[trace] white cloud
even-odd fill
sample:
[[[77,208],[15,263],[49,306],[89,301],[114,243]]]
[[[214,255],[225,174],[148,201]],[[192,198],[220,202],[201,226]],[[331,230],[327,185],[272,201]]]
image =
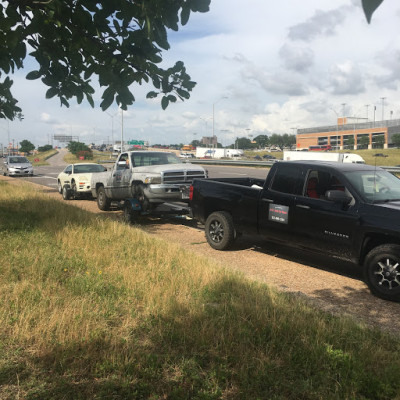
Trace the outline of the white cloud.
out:
[[[380,117],[380,97],[386,97],[385,110],[394,110],[394,116],[400,116],[400,95],[398,88],[400,77],[400,48],[399,7],[396,2],[385,1],[374,14],[371,25],[367,24],[358,0],[311,0],[299,3],[287,0],[276,2],[249,0],[245,4],[236,0],[219,0],[211,3],[211,12],[204,14],[193,14],[187,25],[177,33],[170,32],[171,51],[164,53],[164,64],[170,66],[180,59],[184,61],[188,72],[197,84],[188,101],[171,104],[166,111],[161,110],[160,99],[145,99],[148,89],[146,85],[133,88],[136,101],[124,115],[124,138],[148,140],[152,143],[186,143],[212,134],[213,103],[215,110],[214,132],[226,144],[237,136],[250,134],[281,133],[292,133],[294,129],[335,123],[336,115],[344,102],[349,113],[366,115],[365,105],[369,103],[369,118],[372,118],[372,106],[377,105],[376,118]],[[113,105],[106,114],[99,109],[100,92],[95,95],[96,108],[92,109],[88,104],[77,105],[72,99],[70,108],[61,107],[58,98],[45,100],[46,87],[39,81],[25,81],[27,70],[15,73],[15,96],[23,110],[24,120],[9,123],[10,136],[17,141],[28,139],[37,145],[45,145],[52,134],[63,133],[79,136],[81,140],[101,142],[120,137],[122,119],[117,107]],[[0,143],[7,143],[7,121],[0,121]]]

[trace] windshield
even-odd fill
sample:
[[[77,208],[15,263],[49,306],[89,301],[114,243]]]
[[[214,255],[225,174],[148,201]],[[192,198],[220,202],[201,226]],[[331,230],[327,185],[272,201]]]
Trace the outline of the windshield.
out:
[[[362,171],[346,172],[345,175],[363,199],[369,203],[374,203],[396,201],[400,201],[400,179],[388,172],[383,170],[378,170],[374,171]]]
[[[10,163],[29,163],[29,160],[25,157],[10,157],[9,160]]]
[[[176,155],[172,153],[150,152],[145,152],[138,154],[132,154],[133,164],[135,167],[146,166],[156,165],[175,164],[182,164],[182,162]]]
[[[90,173],[103,172],[107,169],[101,165],[97,164],[89,164],[87,165],[75,165],[74,169],[74,173]]]

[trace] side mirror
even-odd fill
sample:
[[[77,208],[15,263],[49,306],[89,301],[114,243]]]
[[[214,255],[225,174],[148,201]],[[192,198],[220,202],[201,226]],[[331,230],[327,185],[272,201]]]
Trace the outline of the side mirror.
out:
[[[344,191],[338,190],[328,190],[325,194],[326,199],[330,201],[332,201],[336,203],[341,203],[345,205],[347,205],[352,201],[352,197],[348,196]]]

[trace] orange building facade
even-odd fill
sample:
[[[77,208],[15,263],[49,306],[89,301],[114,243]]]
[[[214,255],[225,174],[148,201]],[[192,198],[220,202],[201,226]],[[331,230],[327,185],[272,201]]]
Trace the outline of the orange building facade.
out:
[[[357,120],[349,118],[338,118],[336,125],[301,129],[297,129],[296,142],[297,150],[309,149],[310,146],[321,146],[330,145],[332,149],[340,150],[349,149],[356,149],[366,148],[370,149],[375,148],[387,148],[392,146],[392,135],[400,133],[400,119],[379,121],[375,122],[365,122],[359,123]]]

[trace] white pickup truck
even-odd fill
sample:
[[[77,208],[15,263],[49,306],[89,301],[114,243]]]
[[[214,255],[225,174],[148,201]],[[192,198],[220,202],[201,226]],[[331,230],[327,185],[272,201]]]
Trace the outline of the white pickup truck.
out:
[[[92,175],[91,187],[93,197],[97,198],[98,208],[104,211],[110,210],[111,201],[120,201],[133,198],[138,200],[143,211],[150,211],[165,202],[189,202],[189,187],[195,178],[206,178],[207,174],[203,167],[180,161],[176,154],[165,152],[141,151],[128,151],[120,154],[111,170],[106,172]]]

